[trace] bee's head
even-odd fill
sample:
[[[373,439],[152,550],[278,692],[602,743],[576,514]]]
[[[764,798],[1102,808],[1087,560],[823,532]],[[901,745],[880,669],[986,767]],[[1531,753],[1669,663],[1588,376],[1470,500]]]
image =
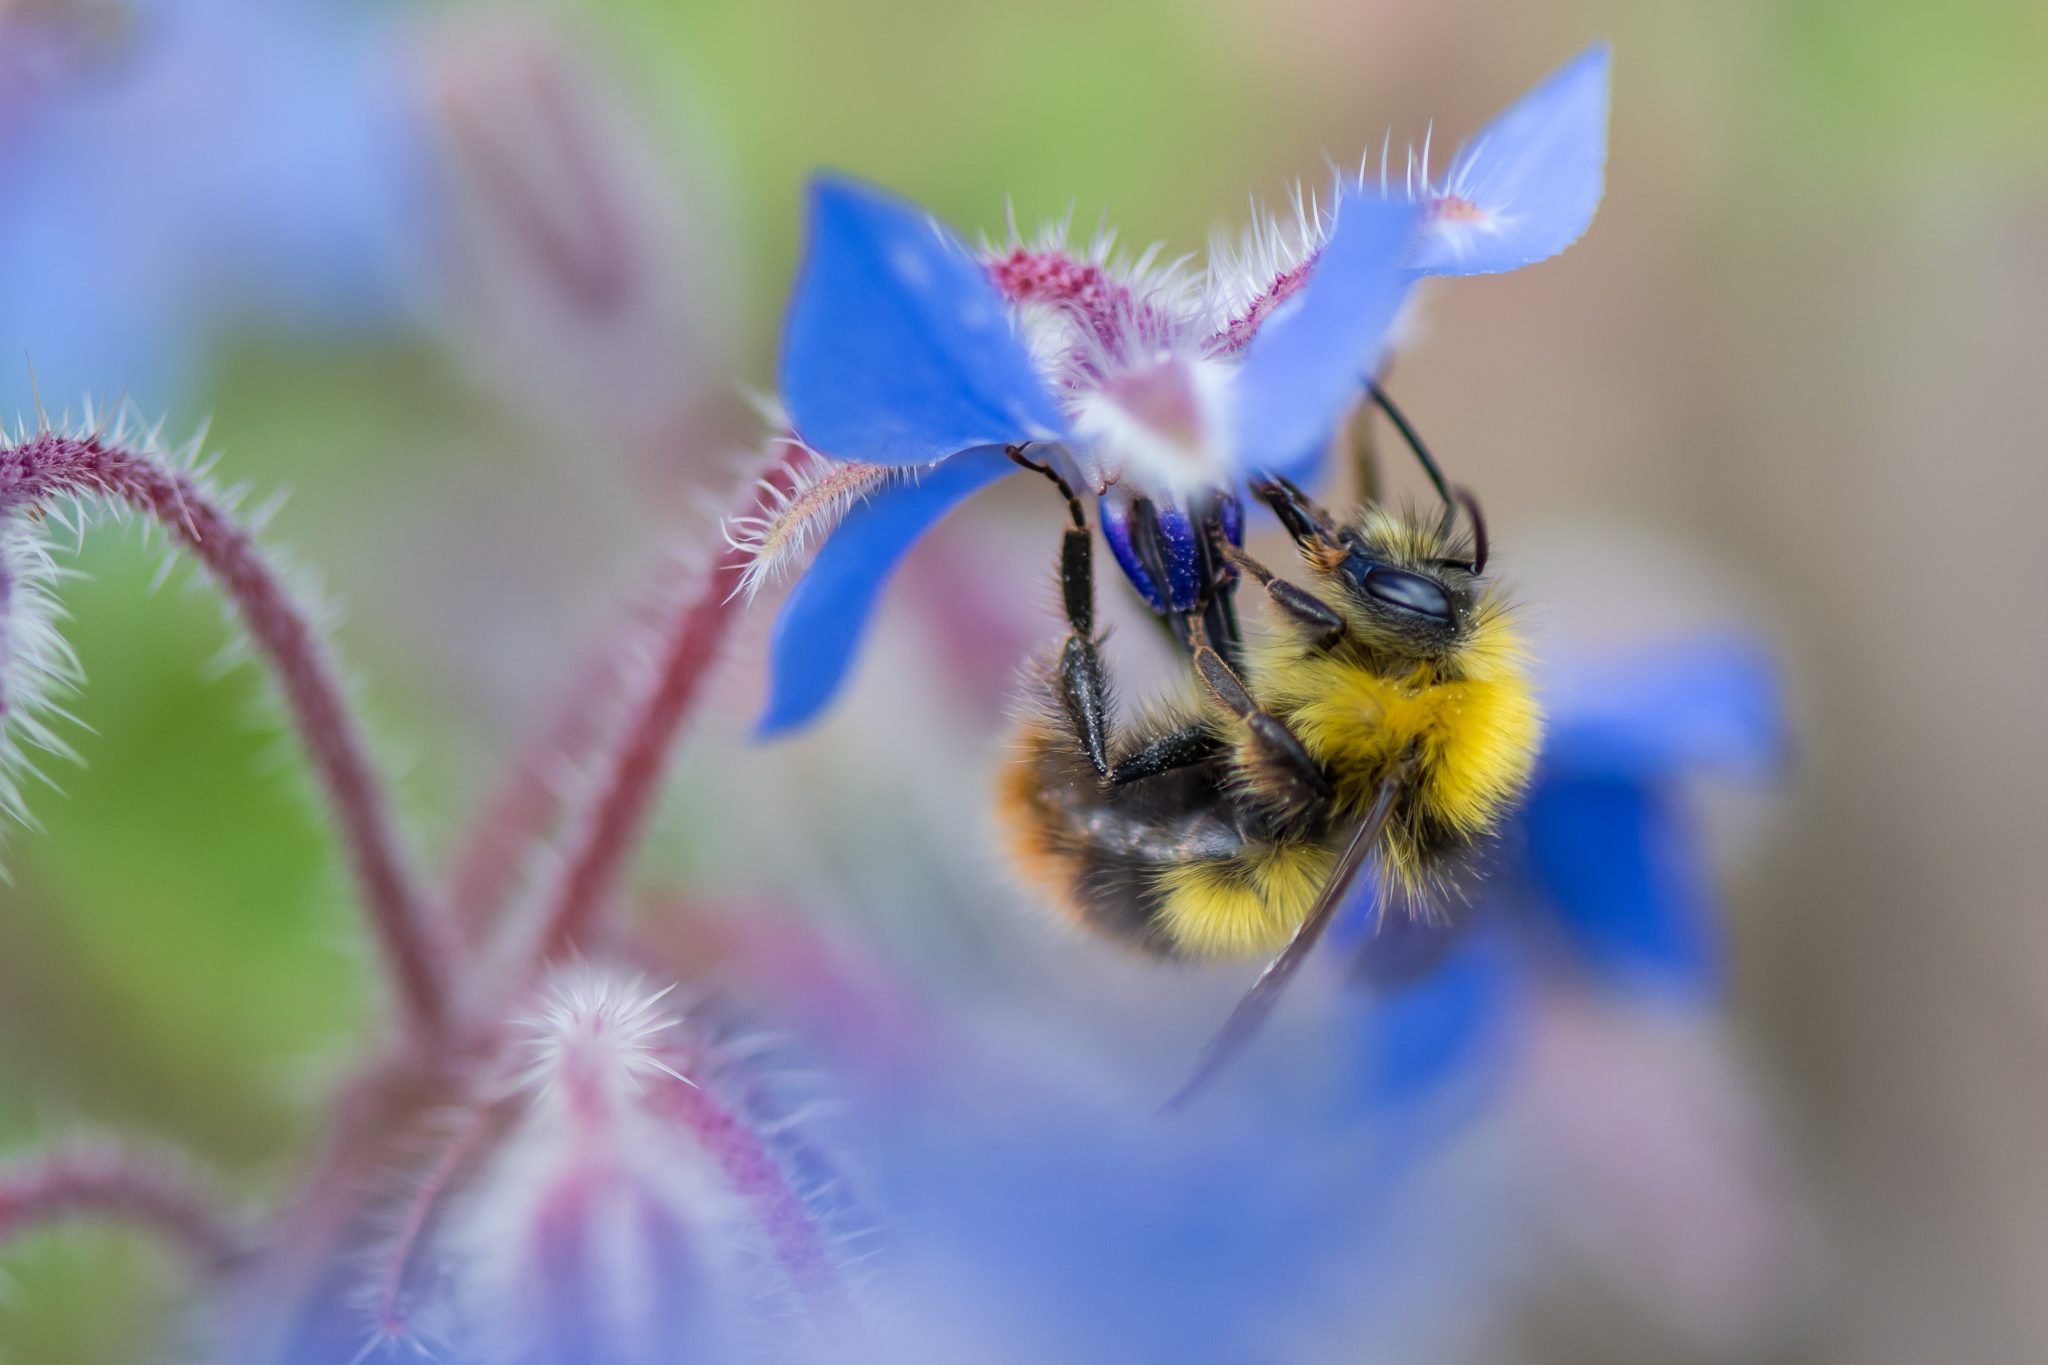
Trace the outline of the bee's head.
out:
[[[1303,557],[1324,581],[1324,599],[1347,617],[1348,634],[1379,656],[1433,662],[1445,660],[1469,642],[1498,604],[1480,582],[1488,564],[1488,541],[1484,519],[1472,493],[1449,483],[1412,426],[1375,380],[1367,382],[1372,404],[1394,424],[1444,502],[1439,515],[1392,510],[1373,498],[1377,482],[1368,447],[1358,473],[1367,501],[1354,520],[1341,525],[1287,478],[1273,477],[1254,482],[1251,490],[1272,508],[1295,541]],[[1462,510],[1468,534],[1457,532]]]
[[[1340,596],[1354,633],[1380,649],[1427,659],[1458,647],[1471,631],[1484,563],[1483,529],[1470,544],[1453,541],[1450,527],[1442,521],[1375,505],[1363,510],[1357,521],[1337,532],[1334,543],[1302,544],[1303,557],[1322,573]]]
[[[1484,596],[1482,579],[1487,559],[1486,532],[1475,500],[1459,489],[1444,514],[1424,515],[1369,503],[1349,524],[1339,524],[1291,483],[1276,479],[1258,485],[1256,491],[1272,506],[1295,539],[1301,555],[1320,581],[1319,595],[1345,615],[1352,636],[1379,653],[1414,659],[1439,659],[1453,652],[1470,637]],[[1460,537],[1455,524],[1457,510],[1465,511],[1470,533]]]

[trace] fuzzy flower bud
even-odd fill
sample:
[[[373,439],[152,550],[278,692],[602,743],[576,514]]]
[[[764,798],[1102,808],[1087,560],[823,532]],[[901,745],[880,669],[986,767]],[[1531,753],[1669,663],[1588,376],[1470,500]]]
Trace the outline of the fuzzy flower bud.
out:
[[[623,975],[578,966],[547,983],[538,1010],[523,1023],[524,1053],[503,1141],[478,1161],[472,1185],[453,1202],[431,1258],[444,1301],[417,1315],[429,1348],[443,1335],[479,1361],[595,1365],[733,1359],[799,1327],[838,1302],[836,1270],[810,1208],[791,1183],[782,1160],[750,1115],[721,1098],[717,1059],[668,1004],[669,993]]]

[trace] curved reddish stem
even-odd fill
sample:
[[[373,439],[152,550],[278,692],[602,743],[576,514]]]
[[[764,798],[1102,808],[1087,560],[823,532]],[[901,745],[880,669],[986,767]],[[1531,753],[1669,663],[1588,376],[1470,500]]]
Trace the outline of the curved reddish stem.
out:
[[[396,1047],[363,1068],[339,1089],[322,1126],[320,1149],[294,1187],[284,1207],[270,1217],[266,1254],[250,1268],[245,1311],[238,1322],[243,1357],[250,1360],[282,1359],[299,1323],[320,1301],[333,1267],[359,1248],[376,1194],[384,1188],[384,1176],[412,1160],[424,1116],[437,1111],[459,1092],[433,1064],[446,1059]]]
[[[460,945],[467,949],[485,941],[530,867],[531,856],[556,828],[568,799],[566,776],[588,773],[624,712],[631,648],[659,626],[659,615],[644,604],[612,628],[610,645],[598,658],[584,663],[538,737],[518,753],[472,823],[451,866],[447,895],[450,921]]]
[[[584,767],[603,738],[605,720],[614,716],[621,683],[616,659],[607,658],[584,671],[537,741],[517,757],[483,805],[451,867],[447,895],[450,920],[460,944],[473,945],[484,939],[517,888],[529,854],[553,828],[564,801],[560,776]]]
[[[185,1249],[206,1267],[223,1267],[245,1251],[243,1238],[195,1182],[167,1161],[151,1161],[119,1150],[78,1148],[47,1151],[0,1175],[0,1242],[51,1221],[91,1217],[112,1219],[149,1227]]]
[[[780,1161],[740,1117],[705,1090],[686,1082],[669,1081],[660,1088],[660,1102],[691,1130],[737,1192],[751,1207],[758,1227],[766,1234],[774,1259],[814,1313],[823,1315],[845,1305],[845,1286],[824,1234],[796,1189],[791,1186]]]
[[[657,666],[628,705],[623,725],[603,761],[602,777],[580,808],[569,813],[562,866],[545,900],[545,916],[536,941],[518,964],[523,972],[574,947],[614,895],[626,862],[658,794],[677,736],[690,718],[725,641],[746,604],[733,585],[753,555],[748,547],[723,544],[683,605],[662,630],[653,653]],[[748,495],[749,510],[763,510],[773,505],[773,492],[789,493],[803,449],[793,443],[782,445]]]
[[[376,1278],[375,1327],[386,1339],[402,1339],[407,1331],[404,1297],[422,1242],[463,1171],[472,1163],[499,1126],[498,1110],[487,1107],[469,1111],[445,1141],[420,1184],[402,1208],[394,1238],[383,1254],[381,1268]]]
[[[445,952],[426,909],[428,903],[401,848],[384,792],[370,765],[367,750],[323,645],[249,535],[194,480],[147,452],[116,445],[102,438],[45,431],[0,451],[0,518],[64,496],[95,497],[121,502],[155,520],[171,539],[199,560],[234,604],[249,638],[266,658],[335,813],[353,870],[405,1010],[418,1035],[438,1040],[446,1027]]]

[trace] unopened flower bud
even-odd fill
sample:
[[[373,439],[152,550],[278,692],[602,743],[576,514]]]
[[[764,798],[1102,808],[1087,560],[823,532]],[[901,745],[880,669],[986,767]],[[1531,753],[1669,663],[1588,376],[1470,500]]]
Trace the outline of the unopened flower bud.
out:
[[[429,117],[441,153],[446,195],[449,321],[459,350],[494,390],[521,408],[573,429],[597,424],[627,445],[643,447],[685,425],[713,365],[720,282],[731,254],[703,238],[718,235],[701,184],[687,200],[674,174],[674,152],[655,146],[646,129],[563,36],[530,19],[472,15],[452,19],[426,45],[423,80]],[[702,267],[715,259],[727,263],[718,273]]]

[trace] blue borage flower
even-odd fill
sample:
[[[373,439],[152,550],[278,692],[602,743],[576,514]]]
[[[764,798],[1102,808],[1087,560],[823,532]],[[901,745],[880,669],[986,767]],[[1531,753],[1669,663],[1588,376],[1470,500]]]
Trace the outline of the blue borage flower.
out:
[[[1326,209],[1298,194],[1293,219],[1261,218],[1237,247],[1213,250],[1206,270],[1115,256],[1110,241],[1073,253],[1060,230],[977,252],[914,206],[844,178],[821,177],[810,187],[808,240],[785,327],[780,386],[795,438],[843,472],[830,496],[801,486],[780,515],[737,533],[757,550],[755,584],[818,529],[844,512],[777,620],[763,734],[783,733],[815,718],[839,688],[886,577],[920,535],[967,497],[1019,468],[1007,451],[1022,446],[1098,501],[1104,539],[1136,588],[1157,611],[1190,609],[1200,588],[1198,542],[1209,526],[1237,539],[1239,498],[1247,480],[1263,473],[1306,479],[1381,358],[1386,339],[1418,277],[1507,271],[1560,252],[1586,230],[1601,193],[1607,126],[1608,50],[1596,45],[1534,90],[1466,145],[1440,181],[1414,153],[1397,182],[1386,162],[1340,181]],[[1164,582],[1144,567],[1133,543],[1141,523],[1158,538]]]

